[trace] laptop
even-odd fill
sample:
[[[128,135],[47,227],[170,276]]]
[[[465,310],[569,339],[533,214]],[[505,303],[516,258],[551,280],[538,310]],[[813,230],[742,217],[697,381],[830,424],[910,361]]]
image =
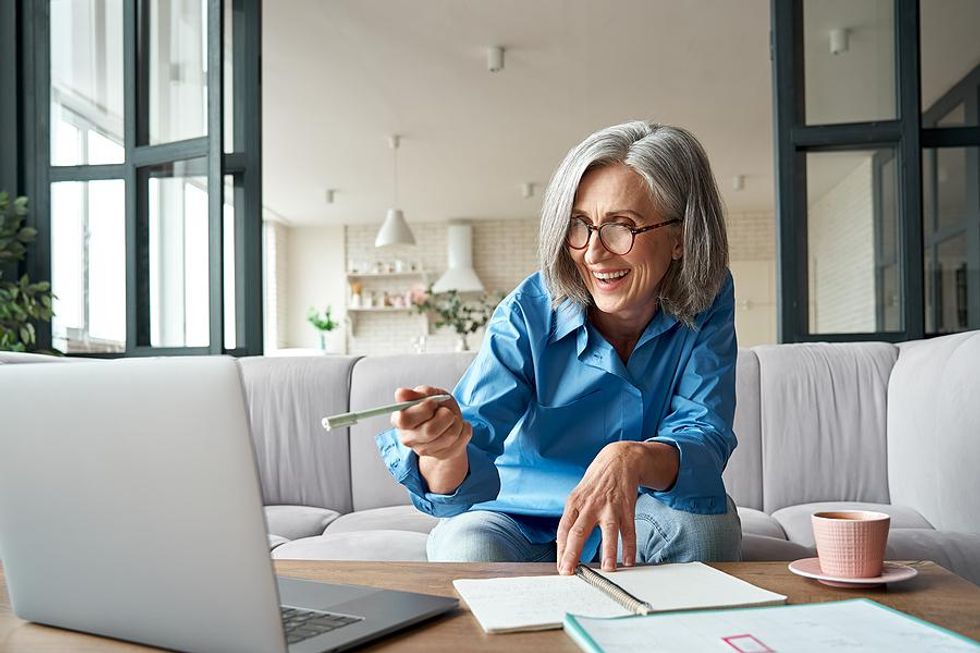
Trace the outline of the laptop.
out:
[[[178,357],[45,365],[0,366],[0,555],[14,614],[29,621],[182,651],[283,652],[307,653],[343,650],[456,608],[457,599],[355,586],[276,578],[273,569],[238,363],[227,357]]]

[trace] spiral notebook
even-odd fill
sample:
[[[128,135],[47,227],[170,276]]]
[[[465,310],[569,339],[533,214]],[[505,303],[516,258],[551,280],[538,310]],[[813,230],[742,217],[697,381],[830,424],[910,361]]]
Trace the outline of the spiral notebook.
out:
[[[588,617],[616,617],[679,610],[776,605],[785,603],[786,596],[763,589],[706,565],[696,562],[627,568],[604,573],[580,566],[575,576],[556,575],[484,579],[459,579],[452,581],[455,588],[486,633],[498,633],[561,628],[566,613]]]

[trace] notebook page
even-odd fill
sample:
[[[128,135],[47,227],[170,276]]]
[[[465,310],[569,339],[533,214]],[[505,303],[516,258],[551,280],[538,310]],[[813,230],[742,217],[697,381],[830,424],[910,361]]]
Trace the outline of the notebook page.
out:
[[[785,602],[786,596],[763,589],[704,564],[695,562],[623,568],[615,572],[600,572],[604,576],[638,598],[651,604],[655,612],[662,611],[747,606],[775,605]],[[567,612],[578,614],[571,610]]]
[[[493,633],[522,630],[539,630],[560,628],[566,612],[596,617],[626,616],[630,613],[602,592],[575,576],[553,576],[476,579],[458,579],[453,581],[454,587],[486,632]]]

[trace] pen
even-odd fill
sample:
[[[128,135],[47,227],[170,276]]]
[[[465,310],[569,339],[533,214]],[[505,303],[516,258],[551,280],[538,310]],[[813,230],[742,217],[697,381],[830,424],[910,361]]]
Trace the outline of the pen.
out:
[[[447,394],[440,394],[383,406],[365,410],[346,413],[326,417],[322,419],[322,426],[328,431],[357,424],[359,420],[390,413],[405,409],[427,400],[444,401],[453,398]]]

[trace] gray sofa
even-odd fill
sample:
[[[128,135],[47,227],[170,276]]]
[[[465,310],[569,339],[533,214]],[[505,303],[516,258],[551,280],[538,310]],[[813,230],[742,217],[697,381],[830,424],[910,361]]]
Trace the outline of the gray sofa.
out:
[[[740,442],[724,474],[727,489],[738,505],[743,527],[743,557],[747,560],[788,560],[815,554],[809,515],[828,508],[864,508],[884,511],[892,516],[887,556],[891,559],[930,559],[980,585],[980,331],[896,345],[875,342],[760,346],[738,352],[736,432]],[[327,433],[319,425],[322,416],[391,402],[395,387],[425,384],[451,388],[472,359],[472,353],[362,357],[241,358],[274,558],[314,559],[424,560],[426,535],[437,521],[410,506],[405,490],[391,479],[375,448],[374,435],[388,426],[387,417],[372,418],[345,431]]]
[[[724,474],[727,489],[738,505],[743,527],[743,557],[747,560],[788,560],[814,554],[809,514],[829,507],[872,508],[892,515],[888,559],[930,559],[980,585],[980,331],[900,344],[867,343],[760,346],[738,352],[736,431],[740,442]],[[375,449],[374,435],[388,426],[385,416],[368,420],[346,430],[326,432],[319,425],[323,416],[391,402],[395,387],[427,384],[451,388],[472,359],[472,354],[425,354],[375,357],[243,358],[240,362],[264,497],[272,557],[307,559],[425,560],[426,536],[437,520],[412,508],[403,488],[392,480]],[[60,359],[0,352],[0,364],[54,362]]]

